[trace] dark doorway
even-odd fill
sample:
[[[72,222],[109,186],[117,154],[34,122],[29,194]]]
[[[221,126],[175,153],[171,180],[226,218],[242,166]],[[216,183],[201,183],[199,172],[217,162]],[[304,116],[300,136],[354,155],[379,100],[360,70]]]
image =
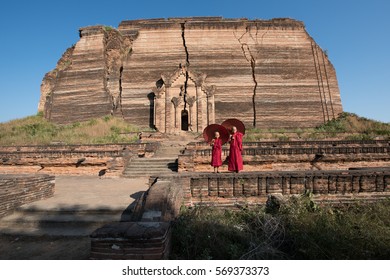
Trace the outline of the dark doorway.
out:
[[[149,102],[149,127],[155,129],[156,129],[155,124],[155,114],[154,107],[155,94],[152,92],[147,95]]]
[[[182,110],[181,115],[181,130],[186,131],[188,131],[188,126],[189,128],[188,121],[188,111],[186,110]]]

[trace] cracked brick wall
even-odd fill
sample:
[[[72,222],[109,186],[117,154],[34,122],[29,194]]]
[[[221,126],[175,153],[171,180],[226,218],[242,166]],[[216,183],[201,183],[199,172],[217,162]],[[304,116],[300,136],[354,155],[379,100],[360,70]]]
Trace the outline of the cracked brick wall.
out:
[[[196,120],[192,128],[200,132],[206,125],[214,122],[219,123],[231,117],[240,119],[249,127],[271,128],[314,127],[335,117],[342,112],[342,107],[335,69],[325,53],[308,34],[302,22],[290,19],[255,20],[241,19],[225,19],[218,17],[196,17],[192,18],[178,18],[122,21],[117,30],[106,30],[102,27],[92,27],[81,29],[81,38],[70,55],[70,65],[65,69],[59,69],[57,76],[49,75],[44,79],[42,96],[46,95],[45,117],[60,123],[85,120],[91,117],[111,114],[122,116],[126,121],[138,125],[156,127],[164,132],[172,132],[179,126],[176,113],[194,106],[193,116],[189,118],[189,122]],[[156,97],[160,93],[162,107],[156,111]],[[177,75],[178,71],[183,71],[184,79]]]

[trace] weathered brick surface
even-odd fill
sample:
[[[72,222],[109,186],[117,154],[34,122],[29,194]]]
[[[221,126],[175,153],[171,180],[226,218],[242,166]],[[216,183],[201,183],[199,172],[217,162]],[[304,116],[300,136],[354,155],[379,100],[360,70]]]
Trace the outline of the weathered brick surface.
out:
[[[310,171],[232,173],[194,173],[180,174],[174,177],[161,176],[150,179],[151,186],[137,206],[135,216],[138,220],[130,223],[115,223],[107,225],[95,231],[91,236],[91,258],[96,259],[160,259],[167,258],[171,242],[170,229],[170,222],[177,217],[181,206],[207,205],[221,207],[230,207],[240,205],[247,205],[264,204],[267,200],[268,196],[278,194],[287,197],[291,195],[301,195],[308,191],[312,192],[315,200],[333,203],[349,202],[362,199],[367,200],[381,199],[390,197],[390,169],[378,169],[374,170]]]
[[[43,199],[51,197],[54,195],[55,187],[55,177],[48,175],[10,175],[0,174],[0,217],[10,214],[18,207],[24,204]]]
[[[119,144],[97,145],[57,145],[35,146],[0,146],[0,172],[17,174],[22,173],[35,173],[81,175],[84,174],[93,175],[98,174],[99,170],[104,169],[109,169],[105,176],[118,176],[122,174],[124,167],[129,160],[134,157],[141,156],[147,157],[153,155],[157,144],[149,143],[145,144]]]
[[[98,229],[91,235],[91,259],[167,259],[169,255],[171,244],[171,227],[170,223],[178,216],[183,200],[183,189],[175,186],[181,185],[181,178],[169,180],[156,180],[156,178],[151,178],[151,187],[138,202],[134,210],[132,218],[133,222],[124,222],[109,224]]]
[[[111,114],[117,115],[134,124],[156,126],[160,131],[171,132],[181,130],[182,118],[181,111],[187,110],[191,130],[200,131],[209,123],[219,123],[228,118],[235,117],[241,119],[247,126],[268,127],[313,127],[335,117],[342,112],[342,108],[335,69],[325,53],[307,32],[302,22],[290,19],[255,20],[241,19],[225,19],[218,17],[200,17],[122,21],[117,30],[108,30],[102,26],[80,28],[80,38],[75,47],[65,53],[54,71],[47,74],[43,80],[40,107],[44,104],[45,116],[54,122],[65,123]]]
[[[185,205],[190,206],[198,204],[207,204],[217,206],[231,206],[237,204],[264,204],[269,194],[297,195],[309,191],[313,193],[315,199],[331,201],[335,202],[339,201],[355,199],[370,199],[390,197],[390,168],[384,168],[382,169],[324,171],[284,171],[276,172],[224,173],[198,173],[182,174],[172,180],[171,188],[182,188],[183,192],[183,201]],[[160,177],[159,180],[168,180],[168,178]]]
[[[344,169],[360,167],[390,167],[390,148],[389,141],[381,141],[304,141],[282,142],[262,142],[244,143],[243,156],[245,171],[288,170],[336,169]],[[210,166],[211,150],[207,143],[193,143],[188,145],[183,155],[179,155],[178,162],[179,172],[192,171],[198,171],[202,172],[213,169]],[[223,149],[222,154],[222,158],[225,162],[229,153],[228,144]],[[221,170],[227,170],[227,164],[223,164]]]
[[[143,259],[148,260],[167,259],[169,255],[171,244],[171,227],[169,222],[119,222],[110,224],[98,229],[91,234],[91,248],[90,259]]]

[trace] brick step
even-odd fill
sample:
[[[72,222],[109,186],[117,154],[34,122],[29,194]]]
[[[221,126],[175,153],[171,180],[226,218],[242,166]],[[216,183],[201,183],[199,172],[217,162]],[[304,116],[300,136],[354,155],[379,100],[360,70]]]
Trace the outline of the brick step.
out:
[[[129,171],[125,172],[122,174],[123,176],[134,175],[142,177],[153,175],[166,176],[168,176],[173,175],[178,173],[174,171],[155,171],[149,172],[141,171],[137,170],[139,171]]]
[[[171,166],[144,166],[146,167],[141,166],[137,166],[129,167],[124,170],[124,172],[133,171],[152,172],[176,171],[178,170],[177,165],[173,165]]]
[[[152,165],[158,165],[162,166],[170,164],[174,164],[176,163],[176,159],[168,161],[162,160],[164,161],[153,161],[149,160],[139,161],[141,160],[133,161],[129,162],[128,166],[135,165],[145,165],[143,166]]]
[[[131,211],[125,211],[118,209],[90,209],[78,210],[74,209],[56,210],[48,210],[28,209],[20,209],[13,214],[7,216],[0,220],[0,234],[13,235],[13,234],[29,236],[40,236],[44,235],[51,236],[87,236],[95,230],[103,225],[114,222],[126,221],[130,221],[131,217]]]
[[[145,166],[128,166],[125,170],[125,172],[132,170],[135,171],[151,172],[160,171],[177,171],[177,165],[175,164],[171,164],[173,165],[157,166],[149,166],[151,165]]]
[[[169,157],[164,157],[162,158],[137,158],[132,160],[126,167],[122,175],[129,178],[134,177],[143,177],[153,175],[171,175],[176,173],[178,169],[177,158]]]
[[[142,177],[157,176],[170,176],[175,175],[178,173],[174,171],[156,171],[152,172],[138,171],[125,171],[122,175],[123,177],[130,178]]]
[[[177,159],[177,157],[171,157],[167,158],[163,157],[165,158],[137,158],[133,159],[129,162],[130,164],[135,162],[138,163],[147,163],[154,162],[158,163],[160,162],[164,163],[171,162],[175,162]]]

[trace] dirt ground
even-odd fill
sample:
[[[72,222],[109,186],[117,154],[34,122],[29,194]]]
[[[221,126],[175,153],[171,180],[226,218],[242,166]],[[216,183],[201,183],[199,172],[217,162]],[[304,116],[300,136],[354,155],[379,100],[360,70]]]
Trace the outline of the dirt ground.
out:
[[[0,260],[84,260],[89,259],[90,247],[90,237],[35,237],[23,236],[15,237],[17,236],[0,235]]]

